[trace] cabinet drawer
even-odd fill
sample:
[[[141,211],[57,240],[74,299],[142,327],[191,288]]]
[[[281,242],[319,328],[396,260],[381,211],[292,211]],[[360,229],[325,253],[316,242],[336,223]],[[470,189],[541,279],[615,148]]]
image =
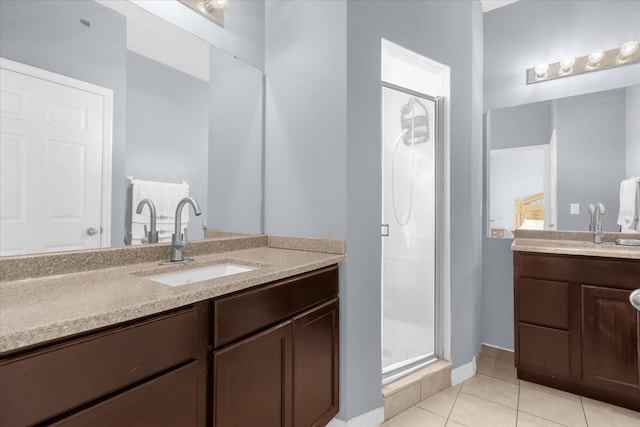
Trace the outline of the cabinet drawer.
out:
[[[566,283],[520,278],[517,282],[519,317],[520,321],[567,329],[569,328],[569,285]]]
[[[575,256],[516,252],[516,270],[520,277],[538,278],[562,282],[585,284],[592,284],[632,290],[638,287],[640,280],[640,260],[634,259],[622,259]]]
[[[169,368],[194,358],[197,350],[197,309],[191,309],[101,333],[52,347],[2,363],[0,369],[0,426],[19,426],[31,424],[54,416]]]
[[[213,341],[216,348],[294,315],[314,305],[331,298],[338,294],[338,270],[336,265],[275,283],[271,285],[214,301],[213,318]]]
[[[543,327],[524,324],[518,324],[519,338],[518,367],[533,369],[548,374],[566,377],[570,377],[570,332]]]
[[[197,416],[197,361],[134,388],[53,424],[53,426],[76,427],[149,426],[159,427],[190,426],[195,427]]]

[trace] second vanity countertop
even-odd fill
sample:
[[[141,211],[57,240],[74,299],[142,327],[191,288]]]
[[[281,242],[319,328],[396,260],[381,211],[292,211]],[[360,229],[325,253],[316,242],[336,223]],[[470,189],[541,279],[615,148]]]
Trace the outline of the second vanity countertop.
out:
[[[158,313],[266,283],[339,263],[344,261],[344,241],[325,239],[300,239],[269,236],[268,244],[244,249],[199,255],[185,268],[195,268],[216,263],[229,262],[258,266],[256,270],[175,287],[157,283],[138,274],[164,272],[158,261],[138,263],[125,266],[0,282],[0,353]],[[173,272],[177,266],[165,266]]]
[[[605,233],[605,241],[601,244],[592,243],[592,233],[586,232],[575,232],[524,230],[516,230],[515,237],[511,246],[512,251],[547,253],[613,258],[640,259],[640,246],[623,246],[614,244],[615,238],[638,239],[640,236],[632,234],[610,233]]]

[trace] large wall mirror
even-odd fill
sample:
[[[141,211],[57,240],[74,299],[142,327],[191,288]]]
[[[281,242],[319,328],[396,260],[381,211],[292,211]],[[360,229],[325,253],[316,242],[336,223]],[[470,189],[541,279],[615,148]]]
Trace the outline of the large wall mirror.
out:
[[[0,55],[3,59],[2,80],[2,255],[6,255],[124,245],[132,212],[130,179],[188,185],[190,195],[200,203],[204,215],[189,217],[189,235],[192,240],[205,237],[205,228],[246,233],[262,233],[263,72],[127,1],[35,1],[0,1]],[[97,204],[97,221],[82,226],[63,228],[88,213],[87,206]],[[35,147],[31,118],[40,114],[45,127],[41,146]],[[100,136],[108,149],[93,150],[80,140],[92,132]],[[87,190],[90,181],[97,181],[97,191]],[[40,218],[29,222],[35,213],[40,213]],[[38,245],[32,245],[29,240],[39,240]],[[38,91],[33,87],[46,84]]]
[[[602,222],[604,232],[621,232],[619,224],[621,182],[640,175],[640,85],[488,111],[485,117],[487,170],[488,238],[513,238],[514,229],[574,230],[588,231],[589,221],[588,204],[602,202],[606,208]]]

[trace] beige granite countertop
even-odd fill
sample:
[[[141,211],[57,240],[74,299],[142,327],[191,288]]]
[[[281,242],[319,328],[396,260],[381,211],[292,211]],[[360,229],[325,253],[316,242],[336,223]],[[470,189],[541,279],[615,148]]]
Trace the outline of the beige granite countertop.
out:
[[[338,263],[344,261],[344,241],[336,239],[312,239],[269,236],[244,248],[246,242],[239,245],[240,249],[197,255],[194,262],[180,266],[159,266],[157,260],[112,267],[47,276],[0,282],[0,353],[10,351],[55,339],[134,319],[208,299]],[[145,278],[144,274],[157,274],[166,270],[201,267],[206,265],[230,261],[259,267],[255,270],[177,287],[167,286]],[[22,257],[32,265],[37,256]],[[233,242],[226,242],[221,249],[234,248]],[[76,252],[68,255],[70,259],[86,253]],[[15,269],[16,260],[12,259],[9,265]],[[125,252],[131,257],[131,248],[124,248]]]
[[[640,234],[605,233],[603,244],[592,243],[592,233],[586,232],[546,231],[522,230],[516,230],[516,235],[510,248],[514,251],[531,252],[599,257],[635,259],[640,259],[640,246],[621,246],[614,243],[615,239],[640,239]]]

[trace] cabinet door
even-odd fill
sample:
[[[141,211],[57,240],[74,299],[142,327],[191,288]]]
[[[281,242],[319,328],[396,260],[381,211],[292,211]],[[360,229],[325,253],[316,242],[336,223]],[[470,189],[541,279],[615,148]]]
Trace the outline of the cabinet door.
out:
[[[640,369],[638,349],[640,338],[640,314],[629,302],[630,291],[589,286],[583,286],[583,383],[589,384],[639,396],[640,390]]]
[[[335,299],[295,318],[293,326],[294,332],[294,394],[293,399],[294,417],[294,427],[324,426],[334,417],[338,409],[339,354],[338,347],[338,300]]]
[[[214,352],[213,401],[215,427],[235,426],[240,427],[271,427],[291,427],[292,344],[292,322],[289,321],[221,350]]]

